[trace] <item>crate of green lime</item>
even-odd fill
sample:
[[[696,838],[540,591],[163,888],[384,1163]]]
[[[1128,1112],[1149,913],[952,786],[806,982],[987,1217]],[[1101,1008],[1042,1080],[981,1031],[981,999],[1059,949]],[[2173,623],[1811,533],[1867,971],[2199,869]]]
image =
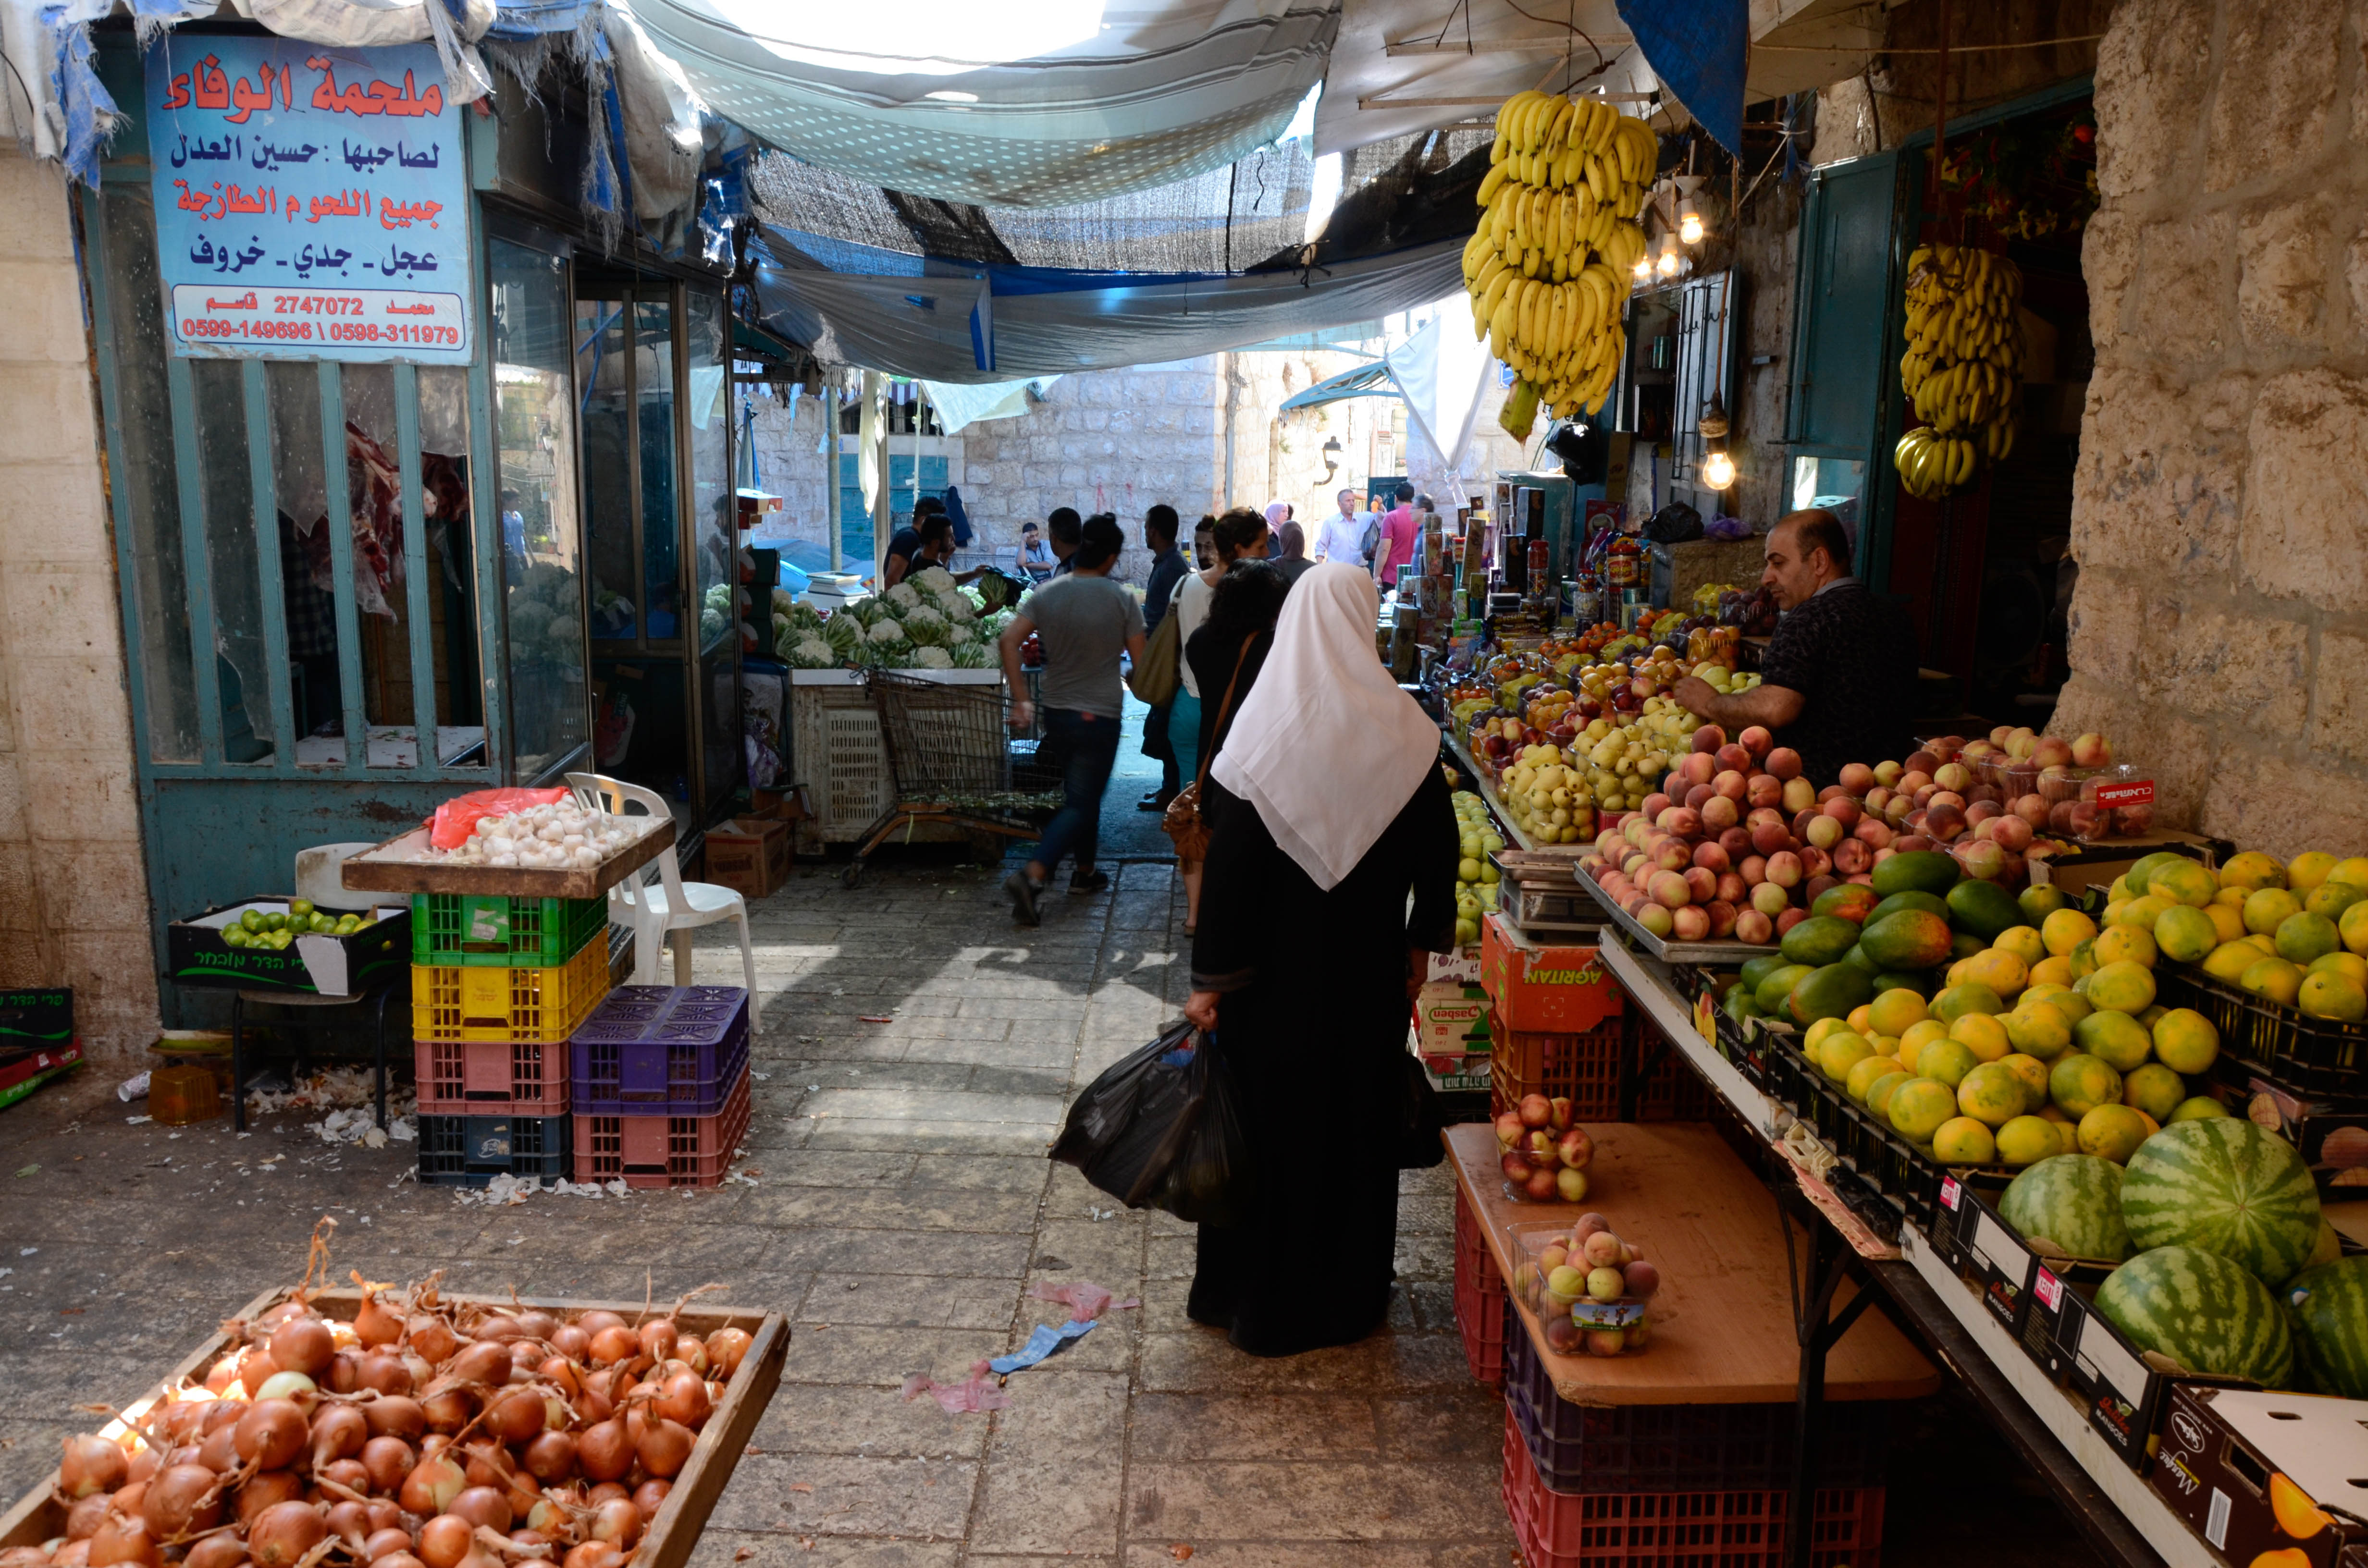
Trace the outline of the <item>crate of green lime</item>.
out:
[[[358,994],[407,971],[411,954],[411,909],[406,902],[391,901],[362,912],[319,909],[306,899],[268,894],[214,907],[167,926],[169,977],[178,984],[340,995]]]

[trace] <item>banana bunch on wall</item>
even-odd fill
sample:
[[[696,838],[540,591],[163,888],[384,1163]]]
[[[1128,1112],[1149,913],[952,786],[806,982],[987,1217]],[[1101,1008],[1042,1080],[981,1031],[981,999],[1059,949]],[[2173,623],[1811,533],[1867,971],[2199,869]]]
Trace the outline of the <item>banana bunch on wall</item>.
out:
[[[1633,267],[1647,245],[1637,218],[1656,173],[1659,144],[1648,128],[1599,100],[1568,98],[1531,91],[1512,97],[1498,111],[1491,169],[1479,187],[1478,204],[1486,210],[1463,256],[1463,275],[1473,301],[1475,332],[1520,378],[1499,420],[1513,435],[1526,437],[1541,403],[1559,417],[1600,411],[1625,351],[1622,316]]]
[[[1939,245],[1918,248],[1910,257],[1905,332],[1907,347],[1899,364],[1903,388],[1921,426],[1903,435],[1894,455],[1904,488],[1920,499],[1937,499],[1968,483],[1981,460],[2000,461],[2013,449],[2024,347],[2018,315],[2022,285],[2019,267],[2003,256],[1974,248]]]

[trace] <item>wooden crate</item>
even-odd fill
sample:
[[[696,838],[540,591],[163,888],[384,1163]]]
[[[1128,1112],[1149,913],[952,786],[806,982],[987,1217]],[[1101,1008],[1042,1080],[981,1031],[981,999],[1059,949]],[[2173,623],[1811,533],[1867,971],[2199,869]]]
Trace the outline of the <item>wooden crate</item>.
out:
[[[609,889],[674,846],[677,832],[672,818],[627,817],[628,824],[654,824],[594,867],[554,869],[449,864],[417,858],[428,853],[428,829],[416,828],[341,862],[342,885],[348,890],[414,894],[433,893],[584,900],[603,898]]]
[[[694,1301],[675,1317],[685,1331],[702,1336],[730,1325],[750,1333],[752,1345],[698,1437],[689,1458],[633,1556],[634,1568],[682,1568],[777,1387],[791,1335],[780,1312],[701,1306]],[[0,1517],[0,1548],[38,1544],[64,1533],[67,1506],[59,1501],[55,1471]],[[557,1299],[475,1297],[441,1292],[441,1300],[509,1311],[530,1307],[568,1313],[604,1308],[632,1320],[645,1312],[644,1303]],[[215,1333],[175,1367],[163,1386],[199,1379],[233,1345],[228,1334]],[[360,1305],[360,1292],[342,1288],[313,1294],[309,1301],[324,1318],[350,1322]],[[100,1429],[108,1436],[119,1435],[154,1403],[160,1390],[151,1389],[122,1408],[124,1415]],[[285,1300],[290,1291],[283,1287],[258,1295],[234,1315],[250,1321]]]

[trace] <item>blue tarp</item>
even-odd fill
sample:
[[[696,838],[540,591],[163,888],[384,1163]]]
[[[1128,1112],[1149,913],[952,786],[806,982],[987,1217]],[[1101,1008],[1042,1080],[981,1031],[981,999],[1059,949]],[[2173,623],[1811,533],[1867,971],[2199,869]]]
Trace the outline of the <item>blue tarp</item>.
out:
[[[1730,155],[1739,156],[1749,30],[1749,0],[1617,0],[1618,14],[1630,28],[1652,70],[1675,94],[1687,109]]]

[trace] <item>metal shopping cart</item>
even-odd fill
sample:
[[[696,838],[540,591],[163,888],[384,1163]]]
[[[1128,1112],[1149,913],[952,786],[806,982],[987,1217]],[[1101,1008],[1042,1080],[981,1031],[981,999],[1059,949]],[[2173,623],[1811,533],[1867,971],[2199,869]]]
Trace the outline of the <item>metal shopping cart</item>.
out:
[[[864,832],[842,880],[849,889],[860,882],[870,855],[902,832],[907,836],[921,823],[961,829],[982,859],[999,858],[1003,839],[1033,839],[1062,802],[1058,760],[1040,754],[1038,741],[1012,739],[1008,723],[1008,696],[1002,683],[959,684],[896,671],[869,671],[865,681],[876,709],[894,794],[892,803]]]

